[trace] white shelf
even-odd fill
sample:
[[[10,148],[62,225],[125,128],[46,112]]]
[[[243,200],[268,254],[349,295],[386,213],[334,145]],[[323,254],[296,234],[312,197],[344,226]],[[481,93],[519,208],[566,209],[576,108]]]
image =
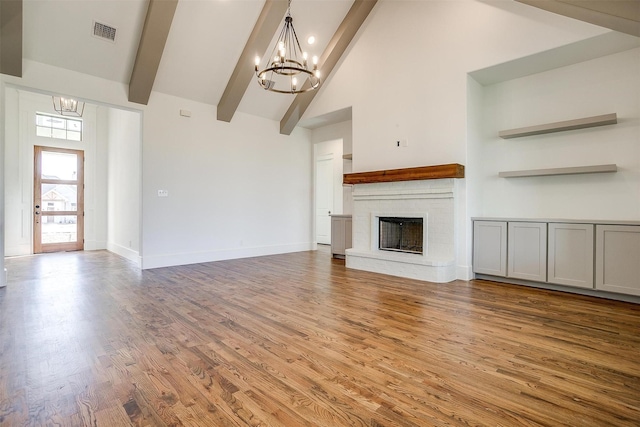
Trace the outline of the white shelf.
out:
[[[538,176],[568,175],[577,174],[604,173],[617,172],[617,165],[613,164],[606,164],[604,165],[598,165],[575,167],[554,168],[531,170],[509,171],[499,172],[499,177],[506,178],[531,177]]]
[[[603,115],[589,117],[545,124],[499,131],[498,136],[501,138],[508,139],[543,134],[564,131],[580,129],[608,125],[617,123],[617,113],[612,113]]]

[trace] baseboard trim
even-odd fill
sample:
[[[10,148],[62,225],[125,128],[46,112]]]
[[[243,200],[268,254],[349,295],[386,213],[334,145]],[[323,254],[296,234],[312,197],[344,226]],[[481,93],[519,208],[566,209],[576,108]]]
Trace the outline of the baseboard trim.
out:
[[[160,255],[142,256],[141,261],[142,269],[147,269],[218,261],[224,260],[245,258],[314,250],[314,246],[313,242],[305,242],[293,244],[229,249],[201,252],[169,254]]]
[[[456,275],[458,280],[461,280],[468,281],[473,279],[473,274],[472,267],[470,266],[458,265],[456,268]]]
[[[136,264],[136,266],[140,268],[142,263],[141,258],[138,252],[126,247],[112,243],[108,242],[106,246],[108,251],[116,254],[122,257],[131,261]]]
[[[517,279],[480,274],[475,274],[475,279],[482,280],[486,280],[506,284],[527,286],[547,290],[564,292],[602,298],[626,302],[636,303],[640,303],[640,296],[614,293],[610,292],[587,288],[580,288],[568,286]]]

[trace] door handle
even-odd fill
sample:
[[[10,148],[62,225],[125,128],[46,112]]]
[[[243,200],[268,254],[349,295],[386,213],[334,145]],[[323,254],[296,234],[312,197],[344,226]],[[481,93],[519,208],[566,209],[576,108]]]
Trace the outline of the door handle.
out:
[[[331,215],[331,211],[328,211],[328,215]]]

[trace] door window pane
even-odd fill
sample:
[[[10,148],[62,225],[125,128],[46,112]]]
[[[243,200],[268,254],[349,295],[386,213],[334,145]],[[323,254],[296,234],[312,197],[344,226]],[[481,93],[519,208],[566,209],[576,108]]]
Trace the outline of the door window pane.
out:
[[[65,129],[66,120],[64,119],[57,118],[53,117],[51,117],[51,126],[55,129]]]
[[[82,129],[82,122],[78,120],[75,120],[67,119],[67,129],[71,131],[76,131],[80,132]]]
[[[81,132],[71,131],[67,131],[67,140],[80,141],[81,141],[81,136],[82,136]]]
[[[37,116],[36,114],[36,122],[37,126],[53,127],[52,126],[52,117],[50,116],[42,115],[38,114]]]
[[[76,211],[77,207],[77,185],[46,184],[41,185],[42,190],[41,201],[42,201],[43,211]]]
[[[43,215],[41,218],[41,226],[42,231],[41,240],[42,244],[55,243],[60,243],[77,242],[77,216],[73,215],[69,216],[57,216]]]
[[[73,141],[82,141],[82,119],[73,119],[69,118],[36,113],[36,135],[40,137],[45,137],[72,140]]]
[[[67,133],[66,135],[66,130],[62,129],[54,129],[56,128],[52,129],[52,136],[53,138],[62,139],[66,139]]]
[[[42,179],[77,180],[77,156],[74,154],[54,152],[46,152],[42,152]]]
[[[52,136],[52,129],[47,127],[37,127],[36,130],[36,135],[39,136],[43,137],[47,137],[51,138]]]

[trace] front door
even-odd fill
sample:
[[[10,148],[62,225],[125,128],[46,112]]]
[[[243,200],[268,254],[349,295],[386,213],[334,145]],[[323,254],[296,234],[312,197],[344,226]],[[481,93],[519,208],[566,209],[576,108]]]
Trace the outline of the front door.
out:
[[[75,150],[35,146],[34,180],[34,253],[84,250],[84,152],[80,150]]]

